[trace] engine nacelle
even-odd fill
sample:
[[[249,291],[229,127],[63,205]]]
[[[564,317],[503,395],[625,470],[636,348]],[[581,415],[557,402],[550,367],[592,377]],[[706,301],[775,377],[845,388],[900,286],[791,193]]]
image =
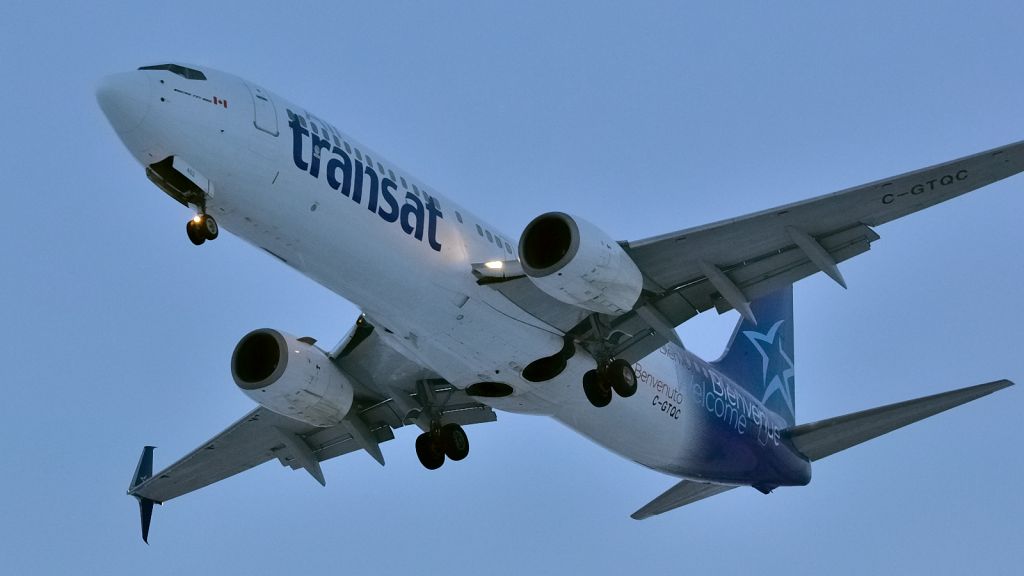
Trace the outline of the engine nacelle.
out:
[[[550,212],[537,217],[527,225],[519,242],[519,258],[524,271],[537,287],[549,295],[563,302],[604,314],[619,315],[631,310],[639,297],[643,286],[643,278],[639,269],[618,243],[598,228],[588,222],[561,212]]]
[[[236,385],[248,396],[262,406],[276,413],[319,427],[329,427],[340,423],[352,407],[354,394],[352,382],[317,346],[272,329],[258,329],[243,337],[234,350],[230,368]]]

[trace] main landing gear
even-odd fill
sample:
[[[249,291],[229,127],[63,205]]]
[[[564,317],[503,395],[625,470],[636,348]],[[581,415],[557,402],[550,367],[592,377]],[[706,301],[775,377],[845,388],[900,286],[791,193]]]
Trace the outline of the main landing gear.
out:
[[[637,381],[635,372],[629,362],[622,359],[617,359],[599,364],[597,369],[587,371],[583,378],[583,388],[586,395],[591,404],[598,408],[606,406],[612,401],[612,390],[621,397],[626,398],[632,396],[637,390]]]
[[[217,238],[219,234],[219,226],[213,217],[203,213],[200,213],[186,223],[186,231],[189,239],[193,244],[198,246],[209,240],[213,240]]]
[[[422,465],[429,470],[435,470],[442,466],[446,457],[454,461],[459,461],[467,457],[469,452],[469,442],[466,434],[460,425],[453,423],[442,425],[436,424],[432,425],[430,431],[422,433],[416,440],[416,453]]]

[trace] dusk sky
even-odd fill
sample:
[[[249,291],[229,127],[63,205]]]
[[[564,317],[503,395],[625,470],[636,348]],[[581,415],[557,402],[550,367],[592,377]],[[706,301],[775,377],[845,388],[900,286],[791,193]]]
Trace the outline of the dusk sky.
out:
[[[181,62],[214,67],[247,78],[309,109],[516,239],[533,216],[556,209],[580,215],[618,239],[633,240],[761,210],[964,156],[1024,138],[1024,5],[1020,2],[718,2],[705,7],[679,2],[355,2],[309,3],[197,2],[7,2],[0,10],[0,102],[5,113],[0,159],[8,210],[4,228],[0,426],[6,441],[0,497],[0,572],[11,574],[272,574],[276,573],[629,574],[1019,574],[1024,563],[1022,390],[1019,385],[816,463],[809,487],[779,489],[768,496],[742,488],[640,523],[628,515],[677,481],[612,454],[550,419],[499,413],[499,422],[467,428],[473,450],[468,460],[430,473],[415,459],[413,427],[382,446],[387,467],[358,452],[323,463],[327,486],[272,462],[156,508],[149,547],[141,541],[136,501],[124,494],[143,445],[155,445],[158,469],[193,449],[255,406],[232,383],[228,360],[238,339],[261,326],[314,337],[327,348],[342,338],[360,313],[355,306],[228,233],[197,249],[184,235],[189,212],[150,183],[102,115],[94,95],[100,77],[150,64]],[[796,421],[802,423],[1001,378],[1023,381],[1024,176],[1018,176],[879,228],[871,251],[841,265],[848,291],[821,274],[796,284]],[[686,345],[709,359],[718,355],[738,315],[708,312],[679,328]]]

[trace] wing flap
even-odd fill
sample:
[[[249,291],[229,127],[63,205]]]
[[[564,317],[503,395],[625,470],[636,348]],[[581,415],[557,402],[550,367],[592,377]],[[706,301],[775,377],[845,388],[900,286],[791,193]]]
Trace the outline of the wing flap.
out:
[[[818,460],[915,422],[979,398],[1012,385],[1007,379],[992,382],[880,407],[790,428],[785,433],[796,450],[812,461]]]
[[[698,482],[689,480],[683,480],[678,483],[638,510],[631,515],[633,519],[642,520],[709,497],[719,494],[732,489],[737,486]]]

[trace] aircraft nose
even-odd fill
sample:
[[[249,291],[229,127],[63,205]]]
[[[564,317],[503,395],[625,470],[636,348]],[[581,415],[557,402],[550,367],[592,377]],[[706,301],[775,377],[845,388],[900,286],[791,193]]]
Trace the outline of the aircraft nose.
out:
[[[100,81],[96,94],[99,105],[111,124],[117,132],[122,134],[134,130],[141,124],[149,109],[151,97],[150,92],[150,81],[145,73],[135,71],[107,76]]]

